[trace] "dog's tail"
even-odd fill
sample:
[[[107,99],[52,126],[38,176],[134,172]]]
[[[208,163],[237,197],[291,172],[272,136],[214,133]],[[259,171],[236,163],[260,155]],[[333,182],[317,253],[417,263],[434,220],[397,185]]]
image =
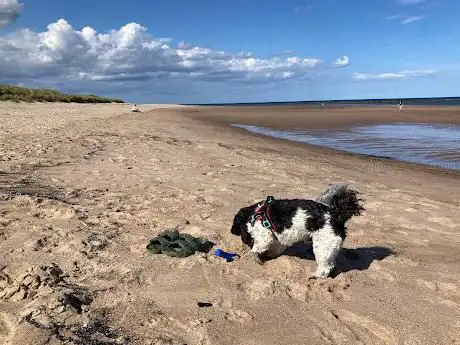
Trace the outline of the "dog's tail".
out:
[[[346,184],[339,183],[330,185],[326,192],[325,192],[318,198],[315,201],[325,204],[331,208],[331,219],[333,223],[344,226],[344,225],[351,217],[360,215],[364,208],[362,204],[363,200],[358,197],[359,192],[348,188]]]

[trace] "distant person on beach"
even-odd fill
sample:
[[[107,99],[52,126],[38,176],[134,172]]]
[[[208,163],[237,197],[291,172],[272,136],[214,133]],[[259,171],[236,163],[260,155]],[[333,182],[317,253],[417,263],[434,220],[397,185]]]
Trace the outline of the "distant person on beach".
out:
[[[137,104],[134,104],[132,108],[132,112],[140,112],[140,111],[137,106]]]
[[[403,109],[403,103],[401,100],[399,103],[399,111],[402,111]]]

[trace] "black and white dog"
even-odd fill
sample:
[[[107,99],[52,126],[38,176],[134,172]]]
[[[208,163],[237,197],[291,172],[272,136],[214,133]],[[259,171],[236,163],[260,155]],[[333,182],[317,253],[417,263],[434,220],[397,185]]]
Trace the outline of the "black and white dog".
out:
[[[252,248],[256,261],[261,264],[263,258],[273,258],[281,255],[287,248],[299,242],[313,240],[313,250],[318,267],[312,278],[327,278],[335,266],[336,259],[346,235],[346,223],[351,217],[360,215],[363,210],[362,199],[358,199],[358,192],[349,188],[344,184],[334,184],[329,186],[328,190],[316,200],[295,199],[289,200],[279,200],[269,197],[261,203],[242,208],[235,216],[231,231],[232,234],[240,236],[243,242]]]

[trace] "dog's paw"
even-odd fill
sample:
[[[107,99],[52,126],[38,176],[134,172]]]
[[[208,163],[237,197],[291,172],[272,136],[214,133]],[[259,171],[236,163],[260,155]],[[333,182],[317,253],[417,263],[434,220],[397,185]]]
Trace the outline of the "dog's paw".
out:
[[[256,253],[254,253],[253,257],[255,262],[260,265],[263,265],[264,262],[260,255]]]
[[[333,269],[333,267],[318,267],[318,268],[315,273],[311,276],[310,275],[309,279],[323,279],[328,278]]]
[[[320,280],[328,278],[330,276],[324,275],[318,275],[314,274],[310,276],[309,275],[308,280],[311,281],[316,280]]]

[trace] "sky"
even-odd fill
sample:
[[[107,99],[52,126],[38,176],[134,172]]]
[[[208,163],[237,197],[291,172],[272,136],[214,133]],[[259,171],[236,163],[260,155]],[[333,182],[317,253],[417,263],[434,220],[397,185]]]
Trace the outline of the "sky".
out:
[[[460,96],[460,1],[453,0],[193,0],[158,1],[154,0],[0,0],[0,83],[31,87],[46,87],[74,93],[93,93],[139,103],[218,103],[414,97]]]

